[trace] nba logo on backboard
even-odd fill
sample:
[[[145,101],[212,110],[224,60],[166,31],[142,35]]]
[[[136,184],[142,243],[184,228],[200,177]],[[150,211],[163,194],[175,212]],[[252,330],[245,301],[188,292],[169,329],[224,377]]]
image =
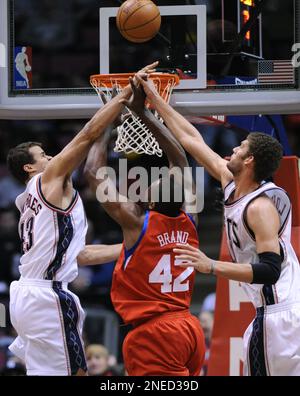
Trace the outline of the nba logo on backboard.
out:
[[[6,52],[5,45],[2,43],[0,43],[0,67],[3,68],[1,67],[5,68],[6,66]]]
[[[19,90],[20,89],[28,89],[32,88],[32,47],[15,47],[14,54],[14,88]]]

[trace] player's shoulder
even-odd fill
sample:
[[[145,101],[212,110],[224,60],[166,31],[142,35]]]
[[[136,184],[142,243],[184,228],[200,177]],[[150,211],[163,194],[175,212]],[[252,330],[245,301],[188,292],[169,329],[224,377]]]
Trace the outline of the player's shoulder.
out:
[[[247,208],[247,215],[251,218],[261,217],[266,219],[267,221],[268,216],[274,213],[277,213],[276,208],[272,200],[266,195],[262,194],[257,197],[250,202]]]

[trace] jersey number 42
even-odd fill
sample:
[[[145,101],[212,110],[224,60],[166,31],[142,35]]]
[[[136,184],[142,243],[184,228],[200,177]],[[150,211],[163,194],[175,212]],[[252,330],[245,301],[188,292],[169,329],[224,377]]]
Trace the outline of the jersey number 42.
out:
[[[193,273],[194,269],[191,267],[184,269],[182,273],[173,279],[171,271],[171,255],[163,255],[149,276],[149,283],[161,283],[161,293],[180,292],[185,292],[189,290],[189,281],[186,279]],[[174,260],[174,265],[176,266],[180,265],[182,261],[177,259],[178,260]]]

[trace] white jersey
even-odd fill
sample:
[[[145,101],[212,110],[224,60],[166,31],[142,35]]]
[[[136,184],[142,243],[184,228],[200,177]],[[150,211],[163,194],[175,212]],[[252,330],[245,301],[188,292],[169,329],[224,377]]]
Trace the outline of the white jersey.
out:
[[[263,182],[256,190],[237,200],[231,202],[230,198],[234,195],[235,185],[233,181],[224,188],[225,207],[224,214],[227,237],[230,253],[233,261],[240,263],[249,263],[254,264],[259,262],[259,258],[256,250],[256,245],[253,233],[249,227],[246,218],[247,208],[252,201],[261,195],[268,196],[273,202],[278,212],[280,219],[280,224],[279,239],[281,247],[281,253],[284,258],[281,267],[281,274],[279,279],[275,285],[263,285],[244,283],[240,283],[253,303],[255,307],[259,307],[273,304],[295,302],[300,301],[300,269],[298,260],[295,252],[291,244],[291,204],[288,196],[286,192],[271,182]]]
[[[16,200],[16,204],[21,214],[19,224],[19,234],[22,241],[22,246],[23,254],[20,260],[21,264],[19,268],[22,277],[29,279],[42,279],[65,282],[72,282],[78,275],[77,257],[80,251],[84,248],[87,225],[84,208],[78,193],[76,191],[70,205],[66,210],[62,210],[48,203],[44,197],[41,190],[41,175],[37,175],[28,182],[25,192],[18,196]]]

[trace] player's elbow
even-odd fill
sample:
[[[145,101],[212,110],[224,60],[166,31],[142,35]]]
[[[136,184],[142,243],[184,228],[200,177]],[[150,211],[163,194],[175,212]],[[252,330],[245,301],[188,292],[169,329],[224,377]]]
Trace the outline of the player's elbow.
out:
[[[93,168],[90,167],[86,164],[83,171],[83,175],[85,179],[88,183],[90,187],[94,189],[97,183],[96,173]]]
[[[280,277],[281,272],[280,269],[274,268],[272,268],[268,276],[267,282],[264,283],[271,285],[275,285],[279,279]]]
[[[281,271],[276,268],[269,267],[267,264],[254,264],[256,265],[252,265],[253,275],[253,279],[251,283],[254,284],[272,285],[276,284],[279,279],[281,272]]]
[[[169,164],[171,167],[175,167],[184,168],[189,166],[187,158],[184,150],[182,149],[181,151],[178,147],[178,150],[174,151],[173,155],[169,159]]]
[[[83,171],[83,176],[84,174],[85,179],[89,181],[90,179],[94,177],[94,173],[90,167],[86,164]]]
[[[193,156],[195,156],[195,151],[197,152],[199,149],[199,139],[194,137],[195,136],[184,135],[186,136],[182,136],[180,140],[179,138],[179,141],[181,145],[184,149],[186,151]]]
[[[85,126],[83,130],[83,132],[86,137],[89,141],[90,142],[94,142],[99,136],[99,131],[103,131],[107,126],[101,119],[99,116],[95,115]]]
[[[181,163],[183,162],[185,163],[187,162],[187,158],[185,152],[185,151],[181,145],[178,148],[177,153],[178,151],[178,158]]]
[[[84,250],[82,251],[81,251],[77,257],[77,262],[79,266],[83,266],[88,265],[88,256],[85,250]]]
[[[265,252],[258,255],[260,260],[258,264],[252,264],[253,278],[252,284],[260,284],[273,285],[277,283],[281,274],[281,267],[282,259],[281,255],[277,254],[273,252]]]
[[[273,273],[270,280],[270,284],[275,285],[279,279],[280,277],[281,272],[279,271],[277,271]]]
[[[183,134],[179,136],[178,135],[178,140],[180,144],[184,147],[184,148],[186,151],[188,147],[189,148],[191,144],[191,140],[190,136]]]

